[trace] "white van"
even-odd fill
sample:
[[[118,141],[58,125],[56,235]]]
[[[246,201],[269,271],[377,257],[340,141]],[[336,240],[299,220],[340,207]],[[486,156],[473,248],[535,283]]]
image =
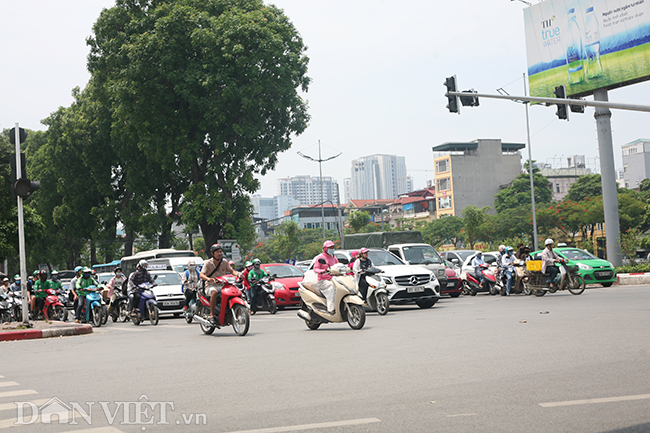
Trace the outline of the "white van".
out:
[[[187,265],[189,260],[194,259],[195,262],[198,269],[201,270],[203,263],[203,258],[196,256],[194,257],[175,257],[152,259],[148,260],[148,270],[172,270],[180,274],[181,274],[187,269]]]

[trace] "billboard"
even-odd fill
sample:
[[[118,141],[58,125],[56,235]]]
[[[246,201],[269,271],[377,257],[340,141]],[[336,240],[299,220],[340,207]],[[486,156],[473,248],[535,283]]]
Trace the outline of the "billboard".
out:
[[[566,85],[568,96],[586,96],[601,88],[610,89],[650,79],[650,0],[547,0],[525,9],[524,13],[530,96],[554,97],[553,91],[556,86]]]

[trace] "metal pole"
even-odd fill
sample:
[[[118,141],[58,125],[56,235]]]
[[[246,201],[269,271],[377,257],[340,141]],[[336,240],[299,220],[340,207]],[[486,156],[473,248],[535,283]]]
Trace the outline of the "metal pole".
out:
[[[318,163],[319,161],[320,183],[320,189],[321,209],[322,225],[322,229],[323,243],[325,240],[325,233],[324,210],[324,201],[323,186],[322,167],[321,146],[320,141],[318,141],[319,147],[319,156]]]
[[[23,203],[23,198],[18,195],[17,200],[18,226],[19,250],[21,285],[22,307],[23,325],[29,325],[29,320],[27,296],[27,287],[26,283],[27,279],[26,260],[24,230]],[[16,160],[16,180],[21,178],[27,173],[22,173],[21,166],[20,132],[19,124],[17,121],[15,124],[15,138]]]
[[[607,259],[615,266],[622,266],[622,253],[620,241],[620,228],[614,159],[612,133],[611,132],[611,111],[607,108],[596,107],[594,116],[596,120],[597,126],[603,197],[604,212],[606,235]],[[598,89],[594,91],[594,99],[597,101],[608,101],[608,94],[606,89]]]
[[[338,225],[340,240],[341,249],[344,249],[344,242],[343,227],[341,217],[340,193],[338,182],[337,185],[337,199],[338,221]]]
[[[534,182],[533,169],[532,154],[530,133],[529,116],[529,102],[524,102],[526,113],[527,137],[528,150],[529,162],[529,171],[531,191],[532,214],[533,228],[533,251],[538,251],[538,237],[536,215],[536,208],[534,190]],[[526,73],[523,73],[524,94],[527,96]]]

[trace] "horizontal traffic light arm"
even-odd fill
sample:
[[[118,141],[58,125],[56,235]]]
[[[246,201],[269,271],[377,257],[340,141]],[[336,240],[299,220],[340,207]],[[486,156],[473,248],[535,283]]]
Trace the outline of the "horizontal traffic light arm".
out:
[[[475,97],[486,98],[511,100],[520,101],[546,103],[551,105],[564,104],[579,106],[599,107],[606,108],[636,111],[650,112],[650,106],[646,105],[625,104],[601,101],[590,101],[582,99],[563,99],[552,97],[537,97],[525,96],[503,95],[476,93],[470,94]],[[447,92],[444,96],[467,96],[469,93],[457,92]]]

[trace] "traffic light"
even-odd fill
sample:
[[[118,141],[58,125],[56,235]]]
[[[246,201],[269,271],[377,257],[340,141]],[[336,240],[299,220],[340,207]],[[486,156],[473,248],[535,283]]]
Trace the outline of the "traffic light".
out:
[[[459,97],[462,105],[464,106],[468,106],[473,107],[479,106],[479,100],[478,96],[471,95],[478,92],[472,89],[470,90],[462,91],[462,93],[466,93],[470,95],[466,95],[468,96],[462,95]]]
[[[15,153],[10,156],[11,172],[11,176],[12,194],[14,199],[18,196],[23,198],[27,198],[34,192],[40,188],[40,181],[31,181],[27,178],[26,167],[26,162],[25,153],[20,153],[21,167],[21,178],[17,178],[16,161]]]
[[[458,96],[454,95],[449,95],[448,91],[449,92],[457,92],[456,76],[446,77],[444,85],[447,87],[447,91],[445,94],[448,100],[447,107],[451,113],[456,113],[460,114],[460,109],[458,102]]]
[[[576,113],[584,113],[585,111],[585,106],[581,105],[570,105],[570,111]],[[583,100],[585,98],[575,98],[575,99],[579,99]],[[574,99],[574,98],[570,98],[573,99]]]
[[[556,114],[560,120],[568,120],[568,108],[567,104],[557,104],[557,109]],[[566,87],[563,85],[555,88],[553,92],[557,98],[566,99]]]
[[[20,142],[21,143],[25,142],[27,136],[27,132],[24,128],[19,128]],[[14,145],[16,144],[15,139],[15,128],[11,128],[10,131],[10,143]]]

